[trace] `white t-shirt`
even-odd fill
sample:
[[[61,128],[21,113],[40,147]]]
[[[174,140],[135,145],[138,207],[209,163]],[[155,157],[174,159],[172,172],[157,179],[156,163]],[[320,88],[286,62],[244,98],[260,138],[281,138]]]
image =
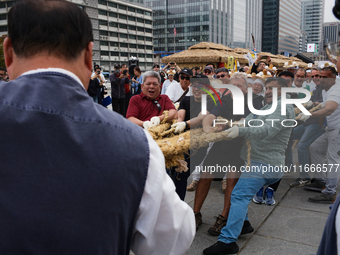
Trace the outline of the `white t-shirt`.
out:
[[[183,94],[186,91],[184,90],[183,90],[180,84],[181,83],[172,83],[167,89],[166,93],[172,102],[176,102]],[[186,96],[188,96],[192,95],[191,91],[191,87],[189,85],[189,90]]]
[[[105,79],[106,80],[103,74],[101,73],[100,72],[100,76],[105,83]],[[93,72],[91,76],[92,77],[97,74],[94,72]],[[102,80],[98,79],[99,82],[102,82],[100,81]]]
[[[161,94],[166,94],[166,92],[169,86],[174,83],[179,83],[175,80],[174,79],[171,83],[170,80],[166,80],[163,84]]]
[[[323,93],[323,102],[332,101],[333,101],[339,104],[337,108],[331,115],[326,117],[327,121],[327,127],[330,129],[335,129],[340,128],[340,83],[337,83],[331,87],[327,92]]]

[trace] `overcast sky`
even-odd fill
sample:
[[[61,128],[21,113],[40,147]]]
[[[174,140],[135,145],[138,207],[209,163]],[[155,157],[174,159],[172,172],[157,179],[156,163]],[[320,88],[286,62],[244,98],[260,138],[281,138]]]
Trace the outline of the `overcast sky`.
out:
[[[324,0],[325,2],[325,7],[324,18],[324,22],[328,22],[339,21],[333,14],[332,10],[334,6],[335,0]]]

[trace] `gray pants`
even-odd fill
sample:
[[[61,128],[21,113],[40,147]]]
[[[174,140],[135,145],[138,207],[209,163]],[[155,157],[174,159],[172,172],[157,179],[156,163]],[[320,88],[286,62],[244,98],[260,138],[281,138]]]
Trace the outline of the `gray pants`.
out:
[[[309,148],[310,152],[311,166],[311,170],[312,168],[316,169],[314,176],[319,182],[325,183],[326,187],[322,192],[327,195],[335,195],[338,181],[340,174],[340,129],[330,130],[326,128],[326,132],[313,142]],[[327,166],[325,163],[325,156],[327,156]]]

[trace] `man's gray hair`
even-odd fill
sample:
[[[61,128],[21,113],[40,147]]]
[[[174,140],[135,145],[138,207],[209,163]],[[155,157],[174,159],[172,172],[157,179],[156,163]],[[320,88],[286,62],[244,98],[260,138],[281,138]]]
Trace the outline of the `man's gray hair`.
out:
[[[233,73],[235,74],[231,77],[230,82],[234,79],[243,79],[245,83],[245,87],[248,87],[247,75],[244,73]]]
[[[148,71],[144,73],[143,76],[142,82],[144,85],[146,78],[150,77],[154,77],[158,79],[158,82],[160,86],[161,84],[161,78],[159,74],[157,72],[153,71]]]

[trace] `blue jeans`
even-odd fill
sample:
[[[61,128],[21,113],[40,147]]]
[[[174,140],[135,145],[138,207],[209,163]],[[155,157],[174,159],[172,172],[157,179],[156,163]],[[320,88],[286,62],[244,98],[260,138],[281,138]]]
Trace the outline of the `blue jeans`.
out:
[[[251,200],[256,193],[261,187],[272,184],[278,181],[283,175],[283,171],[276,173],[249,173],[243,172],[241,176],[233,190],[231,196],[231,205],[228,217],[227,225],[222,229],[218,240],[225,243],[229,243],[236,242],[241,232],[244,222],[247,218],[248,206]],[[253,160],[251,162],[251,166],[258,167],[258,169],[262,170],[262,166],[268,166],[268,164]]]
[[[310,179],[309,175],[308,174],[305,170],[305,165],[306,165],[310,164],[309,159],[310,159],[309,154],[309,146],[319,137],[325,132],[323,128],[318,124],[317,123],[313,123],[306,126],[304,125],[300,125],[294,128],[292,134],[291,139],[294,140],[299,139],[299,141],[297,145],[299,165],[303,166],[302,167],[297,169],[303,169],[300,173],[300,177],[306,179]],[[287,161],[292,163],[292,159],[287,159],[289,160]],[[291,145],[289,149],[289,146],[287,149],[291,151]],[[291,157],[292,153],[290,151],[289,156]]]

